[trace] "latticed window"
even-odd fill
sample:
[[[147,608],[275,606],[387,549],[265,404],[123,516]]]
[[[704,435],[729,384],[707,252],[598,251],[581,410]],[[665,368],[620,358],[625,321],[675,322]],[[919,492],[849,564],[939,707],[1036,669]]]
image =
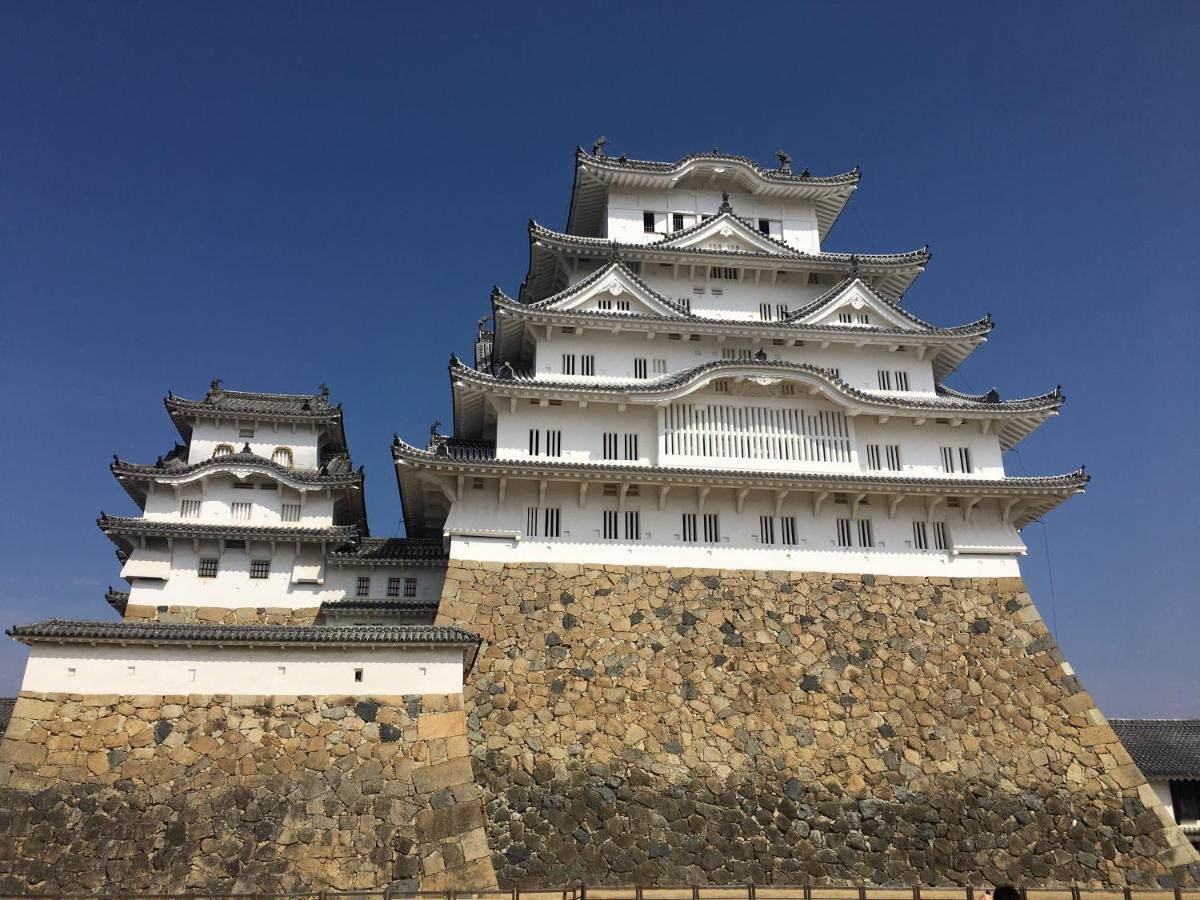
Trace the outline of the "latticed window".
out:
[[[251,517],[252,504],[249,502],[233,502],[231,505],[231,514],[233,521],[248,521]]]
[[[203,578],[216,578],[218,571],[218,559],[214,558],[201,558],[198,563],[198,577]]]
[[[417,580],[415,577],[409,577],[404,579],[404,596],[408,598],[412,598],[416,596]]]
[[[719,519],[718,514],[704,514],[703,519],[703,525],[704,541],[708,543],[716,543],[720,542],[720,538]]]
[[[213,458],[217,458],[234,454],[234,449],[232,445],[223,443],[215,446],[213,452]]]
[[[250,577],[253,579],[265,579],[269,577],[270,571],[270,560],[251,560]]]
[[[356,597],[368,597],[370,593],[371,578],[368,576],[358,576],[356,583]]]
[[[293,454],[291,449],[287,447],[277,447],[273,452],[272,459],[276,464],[290,468],[293,464]]]
[[[602,531],[603,539],[608,540],[617,540],[619,536],[618,532],[619,512],[616,510],[604,510],[602,513],[603,518],[602,525]]]
[[[560,537],[560,523],[561,521],[560,508],[545,508],[543,512],[543,536],[549,538],[555,538]]]
[[[286,503],[281,505],[281,520],[284,522],[299,522],[301,509],[300,504],[288,504]]]
[[[786,545],[797,545],[797,539],[796,518],[792,516],[780,518],[782,537],[782,543]]]
[[[697,538],[697,513],[682,513],[682,540],[686,542],[696,542]]]
[[[187,518],[194,518],[200,516],[201,506],[201,501],[197,499],[185,499],[181,501],[181,516]]]
[[[396,598],[400,597],[401,581],[400,577],[392,577],[388,579],[387,586],[387,598]]]
[[[919,550],[928,550],[928,531],[926,523],[922,521],[913,521],[913,548]]]

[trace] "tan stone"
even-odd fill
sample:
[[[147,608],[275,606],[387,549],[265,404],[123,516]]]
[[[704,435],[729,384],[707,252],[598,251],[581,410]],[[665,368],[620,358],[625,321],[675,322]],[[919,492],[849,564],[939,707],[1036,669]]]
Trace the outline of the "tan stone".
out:
[[[467,784],[473,781],[473,774],[469,758],[460,758],[432,765],[426,765],[414,769],[412,774],[414,786],[418,792],[426,793],[461,784]]]
[[[424,740],[462,735],[466,735],[466,722],[465,715],[460,712],[448,712],[421,716],[417,719],[418,736]]]

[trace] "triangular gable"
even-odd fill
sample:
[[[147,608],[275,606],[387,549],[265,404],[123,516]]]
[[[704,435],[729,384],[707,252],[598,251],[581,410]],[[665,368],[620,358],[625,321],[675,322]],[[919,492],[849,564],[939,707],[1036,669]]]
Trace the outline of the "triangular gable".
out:
[[[797,325],[839,325],[855,327],[895,328],[904,330],[923,331],[932,330],[932,326],[912,316],[890,303],[859,278],[855,277],[846,280],[802,309],[795,311],[787,321]]]
[[[688,229],[668,236],[665,240],[656,243],[654,247],[678,249],[709,250],[746,253],[766,253],[778,255],[797,255],[795,250],[762,233],[735,215],[727,212],[715,216]]]
[[[611,313],[622,313],[680,318],[683,314],[673,302],[649,286],[620,263],[614,262],[558,294],[530,305],[535,308]]]

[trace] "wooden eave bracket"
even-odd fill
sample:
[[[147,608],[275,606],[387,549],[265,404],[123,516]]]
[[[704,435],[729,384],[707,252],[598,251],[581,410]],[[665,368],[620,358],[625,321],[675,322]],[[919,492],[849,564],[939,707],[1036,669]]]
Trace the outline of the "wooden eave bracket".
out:
[[[744,504],[746,498],[750,492],[750,489],[746,488],[741,488],[736,491],[735,500],[736,498],[736,510],[739,515],[743,512]]]
[[[897,509],[901,502],[906,499],[908,495],[904,493],[888,496],[888,516],[890,520],[895,518]]]
[[[964,521],[968,524],[970,524],[972,513],[975,507],[982,501],[983,497],[981,496],[975,496],[968,499],[963,506],[963,511]]]
[[[665,510],[666,500],[672,486],[664,484],[659,486],[658,495],[658,507],[659,511]]]

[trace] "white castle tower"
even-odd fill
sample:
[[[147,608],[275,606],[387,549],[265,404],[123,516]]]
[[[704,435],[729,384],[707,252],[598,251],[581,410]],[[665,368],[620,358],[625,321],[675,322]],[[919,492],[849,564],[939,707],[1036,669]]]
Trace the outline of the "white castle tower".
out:
[[[605,156],[601,139],[590,155],[579,149],[566,233],[529,223],[529,272],[516,298],[493,291],[491,332],[480,322],[474,366],[450,360],[454,431],[421,449],[398,440],[393,445],[409,536],[450,538],[454,559],[987,577],[1018,576],[1022,527],[1085,488],[1084,470],[1048,477],[1009,477],[1001,456],[1058,411],[1064,400],[1059,389],[1028,399],[1003,400],[995,390],[974,397],[945,387],[944,380],[991,333],[991,316],[949,328],[929,324],[903,307],[904,293],[931,257],[927,249],[886,256],[822,252],[822,242],[858,183],[858,170],[828,178],[793,172],[783,151],[774,170],[716,150],[666,164]]]

